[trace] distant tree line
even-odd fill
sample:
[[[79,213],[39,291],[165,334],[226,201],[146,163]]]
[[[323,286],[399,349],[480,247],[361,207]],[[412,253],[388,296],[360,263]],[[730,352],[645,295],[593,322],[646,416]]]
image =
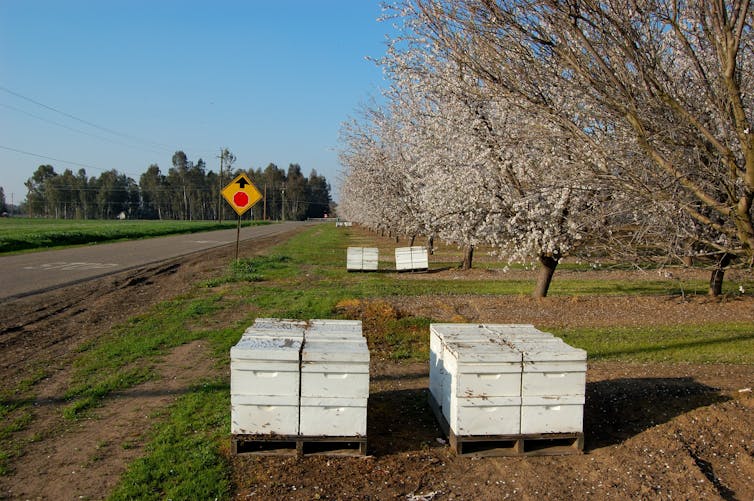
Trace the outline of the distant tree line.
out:
[[[235,213],[220,196],[220,190],[242,171],[231,167],[236,158],[227,150],[223,150],[222,155],[225,168],[221,174],[206,169],[206,164],[201,158],[195,162],[189,160],[182,150],[173,155],[171,167],[165,175],[157,164],[150,165],[137,181],[114,169],[100,173],[100,177],[88,177],[84,168],[75,173],[69,169],[58,175],[52,165],[41,165],[25,183],[28,191],[22,211],[33,217],[46,217],[66,219],[113,219],[123,213],[129,218],[188,220],[213,220],[235,218]],[[291,164],[287,172],[270,163],[266,168],[248,172],[253,182],[266,197],[253,208],[253,218],[299,220],[311,217],[322,217],[330,211],[330,186],[325,177],[312,170],[308,178],[304,176],[298,164]]]

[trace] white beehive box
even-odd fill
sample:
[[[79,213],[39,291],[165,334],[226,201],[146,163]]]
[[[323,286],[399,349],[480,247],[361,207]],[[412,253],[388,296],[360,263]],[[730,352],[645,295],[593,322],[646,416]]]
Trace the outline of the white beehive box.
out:
[[[335,436],[339,437],[356,436],[367,436],[367,398],[337,398],[301,397],[300,411],[300,434],[308,436]]]
[[[450,388],[451,374],[446,370],[444,358],[445,342],[462,341],[489,341],[496,338],[485,330],[482,325],[473,324],[437,323],[430,325],[430,380],[429,389],[436,403],[446,408],[450,401]]]
[[[362,326],[360,321],[339,320],[312,320],[309,325],[301,355],[301,385],[300,430],[301,435],[332,436],[366,436],[366,419],[369,390],[369,372],[370,356],[366,341],[362,334]]]
[[[523,353],[522,396],[557,396],[584,395],[586,380],[586,354],[584,350],[573,348],[561,340],[545,342],[518,342],[513,344]]]
[[[522,357],[521,353],[502,343],[491,343],[487,341],[451,341],[445,343],[443,357],[445,370],[452,375],[450,392],[452,398],[484,398],[494,396],[520,396],[521,389]]]
[[[303,337],[288,336],[270,337],[257,337],[245,336],[230,350],[231,366],[231,395],[258,395],[299,396],[299,360]]]
[[[583,395],[573,395],[569,396],[522,396],[521,411],[521,434],[566,433],[581,433],[583,429],[583,410],[585,399]]]
[[[246,330],[238,343],[231,350],[231,433],[236,434],[298,436],[330,436],[345,437],[366,435],[366,417],[369,388],[369,352],[360,321],[344,320],[313,320],[306,322],[295,320],[260,318]]]
[[[445,380],[450,384],[449,391],[445,388],[441,406],[442,412],[454,433],[460,435],[518,434],[520,430],[520,410],[521,370],[522,354],[501,342],[492,342],[487,339],[479,341],[445,341],[443,355],[444,366],[450,377]]]
[[[231,434],[273,435],[297,435],[299,431],[299,396],[235,395],[231,395]]]
[[[430,394],[455,435],[483,435],[566,433],[582,432],[586,373],[586,352],[569,346],[560,339],[526,324],[431,324],[430,329]]]
[[[457,399],[450,409],[449,426],[457,436],[490,435],[516,435],[520,433],[521,425],[521,397],[515,396],[507,397],[469,398]]]
[[[379,252],[378,248],[348,247],[347,250],[347,270],[352,271],[374,271],[378,270]]]
[[[410,247],[396,248],[395,250],[396,270],[400,271],[417,270],[424,270],[428,269],[428,252],[425,247],[415,246]]]
[[[349,341],[345,342],[307,337],[301,356],[301,397],[360,398],[367,398],[369,393],[369,352],[365,341]]]
[[[292,328],[272,328],[273,322],[263,322],[267,328],[255,329],[254,326],[246,331],[239,342],[230,350],[231,366],[231,432],[235,434],[276,434],[293,435],[298,434],[298,402],[300,395],[299,369],[300,361],[300,353],[303,341],[303,331],[300,327]]]

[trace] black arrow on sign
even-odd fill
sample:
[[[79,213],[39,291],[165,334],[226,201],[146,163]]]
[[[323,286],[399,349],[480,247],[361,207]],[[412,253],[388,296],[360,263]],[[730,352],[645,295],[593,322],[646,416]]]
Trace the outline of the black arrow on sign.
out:
[[[244,178],[242,178],[237,181],[241,189],[244,189],[245,185],[249,184],[249,182]]]

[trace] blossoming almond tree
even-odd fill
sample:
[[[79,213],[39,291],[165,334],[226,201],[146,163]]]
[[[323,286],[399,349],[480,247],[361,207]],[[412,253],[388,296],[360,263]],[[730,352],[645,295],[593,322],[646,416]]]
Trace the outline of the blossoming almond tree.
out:
[[[411,217],[420,219],[413,224],[437,234],[443,239],[472,249],[477,243],[486,242],[496,247],[512,261],[540,260],[542,270],[534,295],[545,296],[557,264],[566,255],[584,253],[610,225],[605,213],[606,186],[599,183],[599,173],[605,169],[605,161],[587,141],[575,142],[542,114],[514,96],[491,95],[489,87],[481,86],[452,61],[438,57],[420,43],[409,43],[401,51],[394,45],[383,62],[392,81],[389,114],[374,114],[373,126],[382,142],[388,141],[401,152],[400,172],[405,189],[392,191],[411,200]],[[358,191],[372,184],[376,171],[365,166],[380,163],[368,160],[374,141],[358,141],[366,135],[350,133],[346,155],[342,156],[343,163],[349,167],[344,184],[344,205],[355,217],[377,212],[363,207],[373,200]],[[390,175],[390,167],[383,160],[382,175]]]
[[[700,256],[712,257],[715,263],[710,281],[710,294],[720,294],[725,267],[735,261],[754,263],[754,130],[752,108],[754,45],[752,6],[750,0],[642,0],[622,2],[539,0],[406,0],[395,7],[401,16],[412,18],[419,37],[501,95],[514,95],[571,131],[574,140],[591,134],[582,119],[594,116],[628,132],[630,142],[613,154],[623,157],[609,173],[630,192],[643,195],[648,202],[640,223],[654,229],[643,234],[672,235],[668,242],[683,241]],[[556,106],[558,88],[582,90],[574,104],[583,111],[575,116],[573,105],[560,109]],[[642,161],[628,161],[636,151],[641,151]],[[667,217],[675,211],[680,217]]]

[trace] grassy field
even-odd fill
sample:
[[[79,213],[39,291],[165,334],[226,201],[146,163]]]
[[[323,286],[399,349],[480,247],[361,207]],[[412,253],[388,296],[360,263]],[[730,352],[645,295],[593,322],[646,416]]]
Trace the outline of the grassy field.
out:
[[[121,240],[146,238],[173,234],[188,233],[235,228],[238,223],[232,219],[221,223],[214,221],[121,220],[75,220],[16,218],[0,218],[0,254],[23,251],[40,250],[77,245],[82,245]],[[268,224],[265,222],[253,222],[253,224]],[[244,225],[251,224],[245,220]]]
[[[351,244],[350,230],[337,229],[332,225],[318,225],[274,249],[269,255],[241,260],[229,266],[224,274],[196,285],[189,294],[156,305],[149,313],[133,318],[110,333],[80,348],[73,381],[66,395],[66,417],[80,420],[112,393],[155,377],[157,359],[175,347],[199,338],[210,343],[218,366],[227,369],[229,348],[237,342],[242,331],[258,317],[311,318],[338,318],[341,305],[366,304],[363,300],[374,300],[369,340],[372,357],[416,361],[428,360],[428,318],[398,317],[379,298],[428,294],[521,294],[530,292],[531,283],[520,281],[434,281],[430,275],[412,280],[397,280],[394,273],[347,273],[344,264],[345,248]],[[199,382],[194,391],[181,398],[156,421],[146,455],[131,465],[110,499],[226,499],[230,491],[228,456],[229,404],[229,382],[224,378]],[[588,350],[590,360],[615,360],[631,362],[754,363],[754,323],[731,322],[722,324],[652,328],[569,329],[556,332],[570,344]],[[620,285],[622,294],[638,295],[677,294],[671,281],[643,281],[615,284],[558,278],[558,294],[580,295],[603,294]],[[25,424],[21,418],[3,425],[0,440]],[[5,405],[0,410],[0,417],[26,415]],[[43,375],[36,374],[23,384],[32,387]],[[241,318],[229,312],[246,312]]]

